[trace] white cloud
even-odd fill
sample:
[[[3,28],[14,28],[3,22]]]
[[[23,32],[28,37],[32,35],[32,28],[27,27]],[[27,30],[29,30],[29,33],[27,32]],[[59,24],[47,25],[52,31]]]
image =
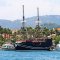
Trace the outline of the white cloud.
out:
[[[51,15],[51,14],[55,15],[53,14],[57,15],[55,14],[60,15],[60,0],[0,0],[0,19],[6,19],[11,20],[22,19],[22,6],[24,3],[25,9],[25,17],[28,18],[26,17],[36,16],[37,14],[37,9],[35,8],[39,7],[40,13],[40,15]]]

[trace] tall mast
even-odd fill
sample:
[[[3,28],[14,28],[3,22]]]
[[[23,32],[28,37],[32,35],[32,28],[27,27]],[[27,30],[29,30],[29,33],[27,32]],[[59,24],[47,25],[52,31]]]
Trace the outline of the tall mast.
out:
[[[39,8],[37,8],[37,25],[39,28]]]
[[[26,39],[26,32],[25,25],[25,21],[24,10],[24,5],[22,5],[23,11],[22,10],[23,14],[22,26],[22,32],[21,30],[22,35],[22,39]]]
[[[24,30],[25,26],[25,22],[24,11],[24,5],[22,6],[23,8],[23,16],[22,27]]]

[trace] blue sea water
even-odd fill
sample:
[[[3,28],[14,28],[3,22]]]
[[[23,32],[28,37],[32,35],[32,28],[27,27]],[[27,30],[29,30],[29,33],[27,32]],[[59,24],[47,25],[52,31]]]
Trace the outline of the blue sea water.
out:
[[[26,50],[14,51],[4,51],[0,50],[0,60],[60,60],[60,51],[49,51],[37,50]]]

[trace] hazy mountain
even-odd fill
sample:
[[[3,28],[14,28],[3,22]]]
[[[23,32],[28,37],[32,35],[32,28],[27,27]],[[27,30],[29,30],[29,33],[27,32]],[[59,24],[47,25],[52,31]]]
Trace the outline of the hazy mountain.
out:
[[[59,28],[60,28],[60,25],[59,25],[55,23],[45,23],[41,26],[43,27],[47,27],[48,29]]]
[[[45,16],[41,16],[39,17],[41,22],[40,25],[50,28],[51,28],[55,27],[53,28],[60,27],[60,15],[47,15]],[[22,25],[21,20],[10,21],[8,20],[0,19],[0,26],[4,27],[5,28],[16,29],[20,29],[20,28]],[[30,26],[35,27],[36,23],[35,22],[37,19],[37,17],[35,16],[32,17],[24,19],[26,20],[25,26]]]

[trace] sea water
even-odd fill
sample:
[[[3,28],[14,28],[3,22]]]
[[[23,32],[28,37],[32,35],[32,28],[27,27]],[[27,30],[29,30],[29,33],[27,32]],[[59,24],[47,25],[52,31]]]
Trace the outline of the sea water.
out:
[[[14,51],[4,51],[0,50],[0,60],[60,60],[60,51],[47,51],[43,50],[45,51],[41,50],[26,50]]]

